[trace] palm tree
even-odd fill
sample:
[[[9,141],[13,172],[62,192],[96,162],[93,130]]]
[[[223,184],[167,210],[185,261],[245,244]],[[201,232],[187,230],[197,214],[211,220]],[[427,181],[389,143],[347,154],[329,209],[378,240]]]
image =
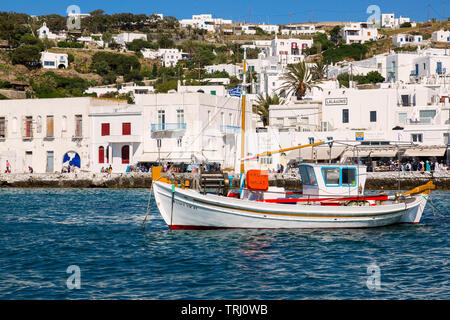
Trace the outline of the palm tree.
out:
[[[313,78],[318,81],[323,79],[326,75],[328,70],[328,65],[324,63],[323,59],[316,62],[316,63],[313,67]]]
[[[253,106],[253,112],[260,116],[261,120],[263,123],[264,127],[268,125],[269,125],[269,109],[270,105],[275,105],[284,104],[284,100],[279,97],[276,93],[271,96],[269,96],[266,92],[265,97],[261,94],[260,93],[257,97],[256,105]]]
[[[287,65],[287,71],[281,76],[281,80],[285,80],[280,88],[282,90],[286,90],[286,94],[288,95],[292,94],[296,96],[298,100],[301,100],[305,95],[307,91],[315,87],[322,89],[316,84],[320,82],[314,78],[314,73],[312,69],[308,67],[304,61],[295,64]]]

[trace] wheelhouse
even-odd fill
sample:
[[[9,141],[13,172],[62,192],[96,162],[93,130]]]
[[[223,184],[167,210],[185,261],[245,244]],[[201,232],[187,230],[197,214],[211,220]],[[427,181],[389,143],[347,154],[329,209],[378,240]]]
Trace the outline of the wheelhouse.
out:
[[[366,166],[343,164],[301,164],[299,168],[303,189],[303,195],[309,195],[322,196],[322,195],[339,197],[344,196],[357,196],[363,194],[366,177]]]

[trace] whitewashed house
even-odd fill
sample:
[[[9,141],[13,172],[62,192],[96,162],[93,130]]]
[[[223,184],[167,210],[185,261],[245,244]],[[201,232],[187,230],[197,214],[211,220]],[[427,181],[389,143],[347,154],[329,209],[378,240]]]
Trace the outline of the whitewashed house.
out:
[[[344,26],[341,30],[341,35],[344,40],[346,44],[359,43],[364,43],[371,40],[376,40],[379,38],[378,31],[376,27],[373,23],[361,22],[356,23],[349,23]]]
[[[180,25],[183,27],[187,27],[189,26],[193,28],[199,29],[206,30],[210,32],[215,32],[218,27],[222,25],[227,25],[232,24],[232,20],[230,20],[219,18],[213,18],[211,14],[201,14],[199,15],[192,15],[192,19],[183,19],[179,21]]]
[[[183,52],[178,49],[159,49],[158,52],[161,58],[162,64],[163,66],[167,67],[171,67],[176,66],[177,62],[181,60],[187,58],[187,54]]]
[[[316,25],[308,24],[303,24],[301,25],[285,25],[280,27],[280,31],[282,35],[312,35],[316,33],[317,33],[315,26]]]
[[[277,56],[280,63],[284,65],[301,62],[304,59],[303,50],[312,47],[313,43],[313,39],[278,39],[277,37],[271,41],[271,56]]]
[[[138,105],[128,105],[125,101],[121,103],[119,102],[114,105],[105,105],[91,106],[89,114],[89,120],[91,135],[90,154],[91,152],[90,162],[91,161],[90,167],[93,172],[100,173],[103,168],[112,168],[112,172],[119,173],[126,172],[129,166],[136,165],[138,156],[142,153],[142,141],[144,137],[142,107]]]
[[[116,43],[121,45],[124,46],[128,43],[130,43],[134,40],[141,39],[147,41],[147,36],[146,34],[138,33],[121,33],[114,37],[113,38]]]
[[[414,27],[416,26],[416,23],[412,22],[411,21],[409,17],[404,17],[400,16],[399,18],[395,18],[395,14],[393,13],[384,13],[386,14],[381,14],[381,27],[386,28],[400,28],[401,25],[408,22],[411,23],[411,26]]]
[[[221,72],[225,71],[226,72],[231,76],[238,77],[236,78],[241,79],[242,75],[243,69],[242,65],[228,64],[215,64],[217,65],[213,65],[205,66],[205,68],[206,72],[211,74],[217,72]]]
[[[416,46],[423,45],[423,36],[421,35],[400,34],[398,34],[392,37],[392,42],[394,46],[398,47],[402,47],[407,45],[411,45]]]
[[[158,161],[184,162],[189,163],[218,162],[224,167],[235,167],[236,151],[240,150],[239,139],[236,134],[240,132],[240,116],[241,104],[239,98],[214,95],[203,93],[168,93],[139,96],[135,104],[142,106],[144,127],[143,152],[141,156],[137,158],[137,162],[146,163]],[[253,132],[251,118],[251,106],[249,103],[247,110],[247,129]]]
[[[144,58],[149,59],[160,59],[163,66],[167,67],[171,67],[176,66],[176,65],[180,60],[188,58],[188,54],[183,52],[178,49],[174,48],[170,48],[172,49],[160,49],[156,50],[146,49],[141,50],[142,53]]]
[[[93,99],[87,98],[24,99],[18,100],[2,100],[0,111],[0,170],[4,173],[6,161],[10,162],[12,169],[12,173],[28,173],[30,166],[35,173],[46,173],[61,172],[62,168],[72,165],[80,170],[90,170],[90,155],[89,151],[90,137],[90,128],[88,119],[89,109]]]
[[[39,39],[46,39],[58,41],[65,41],[67,37],[65,33],[61,33],[57,34],[51,32],[49,28],[47,26],[45,22],[44,22],[42,26],[37,30],[37,34]]]
[[[68,68],[69,64],[68,58],[68,54],[60,53],[53,53],[45,51],[41,53],[41,57],[40,61],[43,68],[48,69],[64,69]]]
[[[432,33],[431,39],[438,42],[450,42],[450,31],[446,31],[441,29],[441,30],[436,31]]]

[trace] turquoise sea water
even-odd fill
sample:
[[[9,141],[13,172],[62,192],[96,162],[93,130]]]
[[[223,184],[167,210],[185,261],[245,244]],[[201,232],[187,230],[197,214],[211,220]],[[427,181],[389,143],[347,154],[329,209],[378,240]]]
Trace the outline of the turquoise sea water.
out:
[[[152,211],[144,233],[142,228],[148,197],[148,189],[0,189],[0,299],[450,299],[449,232],[450,192],[436,191],[432,196],[436,211],[428,203],[421,225],[400,225],[375,229],[347,230],[240,230],[170,231],[160,216],[153,202]],[[80,289],[69,289],[66,280],[74,274],[65,272],[70,265],[78,265],[80,272]],[[378,286],[367,286],[367,280],[373,279],[368,268],[373,264],[379,269]]]

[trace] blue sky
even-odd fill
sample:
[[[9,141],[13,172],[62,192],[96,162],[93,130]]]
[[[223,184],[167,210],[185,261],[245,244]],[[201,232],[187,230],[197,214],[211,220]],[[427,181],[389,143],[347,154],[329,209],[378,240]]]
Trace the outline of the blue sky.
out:
[[[72,0],[68,1],[54,0],[0,0],[0,11],[12,11],[36,15],[55,13],[66,16],[66,10],[69,5],[78,5],[83,13],[87,13],[96,9],[103,9],[107,14],[126,12],[151,14],[158,13],[174,16],[178,19],[190,18],[192,14],[212,13],[214,17],[221,17],[238,21],[249,21],[249,8],[251,12],[251,22],[258,23],[269,23],[278,24],[289,23],[291,18],[290,13],[292,13],[292,22],[325,21],[366,21],[370,14],[366,13],[367,6],[374,5],[380,7],[382,13],[394,13],[398,16],[408,16],[415,21],[425,21],[428,13],[427,7],[430,3],[430,18],[434,17],[441,20],[443,15],[443,1],[437,0],[422,1],[418,0],[385,0],[379,1],[372,0],[368,1],[362,0],[318,0],[314,1],[296,0],[228,0],[224,1],[198,0],[172,0],[168,1],[154,0],[130,0],[126,1],[102,0]],[[450,0],[444,7],[446,17],[450,12]]]

